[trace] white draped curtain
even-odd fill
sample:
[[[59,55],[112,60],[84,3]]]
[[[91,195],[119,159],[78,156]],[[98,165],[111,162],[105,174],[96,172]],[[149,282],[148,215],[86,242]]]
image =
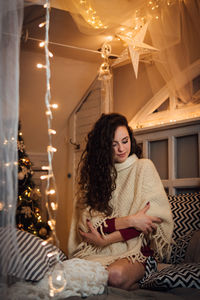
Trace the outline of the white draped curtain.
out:
[[[4,278],[7,282],[6,273],[6,267],[9,263],[10,247],[3,250],[1,239],[5,231],[5,227],[11,226],[15,226],[15,220],[17,197],[18,169],[17,144],[18,124],[19,89],[19,61],[20,43],[23,14],[24,0],[0,0],[0,276]],[[3,295],[1,290],[2,299],[6,299]],[[9,244],[14,241],[8,241]]]

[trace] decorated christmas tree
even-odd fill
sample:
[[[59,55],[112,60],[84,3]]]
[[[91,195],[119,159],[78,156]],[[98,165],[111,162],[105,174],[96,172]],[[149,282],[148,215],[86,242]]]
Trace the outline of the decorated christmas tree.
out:
[[[16,214],[16,223],[17,227],[21,230],[27,231],[31,233],[44,239],[48,239],[50,232],[50,228],[47,222],[43,222],[41,215],[41,196],[40,189],[36,186],[32,177],[34,173],[32,169],[32,164],[25,150],[24,140],[23,140],[20,123],[19,122],[18,137],[18,200]]]

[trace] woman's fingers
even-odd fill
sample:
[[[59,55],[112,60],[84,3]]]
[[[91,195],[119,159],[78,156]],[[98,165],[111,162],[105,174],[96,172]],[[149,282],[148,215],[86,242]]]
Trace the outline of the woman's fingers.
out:
[[[151,217],[151,221],[155,223],[158,223],[159,224],[163,222],[163,220],[158,217]]]
[[[150,202],[147,202],[145,206],[141,211],[141,212],[146,213],[150,207]]]
[[[94,245],[102,247],[106,244],[106,241],[102,238],[100,234],[99,235],[95,234],[94,234],[91,232],[86,233],[81,231],[80,229],[79,231],[81,235],[84,239],[87,242]]]
[[[81,236],[87,239],[88,237],[88,233],[86,233],[79,229],[79,234],[80,232]]]
[[[157,227],[153,222],[151,226],[154,232],[155,231],[157,230]]]
[[[98,232],[97,231],[93,226],[91,222],[88,220],[87,219],[87,224],[90,231],[94,233]]]
[[[100,247],[104,246],[105,242],[105,241],[95,228],[93,227],[92,223],[88,220],[87,219],[87,223],[89,231],[90,232],[83,232],[80,228],[79,230],[80,234],[84,239],[87,242],[91,244],[97,245],[98,246],[102,246]]]
[[[79,232],[86,242],[93,243],[94,241],[94,236],[93,238],[92,233],[86,233],[80,230],[79,231]]]

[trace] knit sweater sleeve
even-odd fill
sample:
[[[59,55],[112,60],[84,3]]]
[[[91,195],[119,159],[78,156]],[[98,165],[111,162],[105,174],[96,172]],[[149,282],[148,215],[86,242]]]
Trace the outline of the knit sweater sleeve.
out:
[[[120,229],[119,231],[124,241],[126,241],[130,239],[134,238],[140,235],[141,231],[139,231],[132,227],[128,228]],[[102,229],[104,234],[109,234],[115,231],[116,231],[115,224],[115,218],[110,218],[112,219],[106,219],[102,225]],[[101,232],[100,229],[100,227],[97,228],[97,229],[99,233]]]
[[[132,227],[130,228],[120,229],[119,231],[124,241],[127,241],[133,238],[138,237],[141,233],[141,231],[136,230],[136,229]]]

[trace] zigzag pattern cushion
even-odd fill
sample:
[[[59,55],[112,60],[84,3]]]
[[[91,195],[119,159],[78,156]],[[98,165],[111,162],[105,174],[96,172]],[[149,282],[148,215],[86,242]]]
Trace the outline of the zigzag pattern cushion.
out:
[[[155,272],[155,273],[150,272],[149,277],[148,276],[141,282],[140,287],[146,289],[159,290],[163,290],[180,287],[193,288],[195,288],[200,289],[200,263],[184,263],[186,264],[174,265],[173,265],[164,269],[159,272]]]
[[[12,227],[5,228],[0,228],[0,271],[1,275],[7,274],[16,278],[34,281],[38,281],[42,279],[47,271],[57,262],[57,258],[62,261],[67,259],[64,253],[59,249],[53,245],[48,243],[44,244],[44,240],[29,233]]]
[[[170,258],[168,262],[167,263],[171,264],[175,264],[184,262],[187,249],[190,241],[193,235],[193,232],[190,233],[175,240],[176,243],[173,245],[172,246],[172,250]]]
[[[193,194],[185,194],[172,196],[168,196],[169,202],[170,202],[173,216],[174,224],[173,239],[176,244],[172,246],[172,251],[170,260],[168,263],[174,264],[183,262],[184,260],[186,250],[193,233],[200,228],[200,193],[195,193]]]

